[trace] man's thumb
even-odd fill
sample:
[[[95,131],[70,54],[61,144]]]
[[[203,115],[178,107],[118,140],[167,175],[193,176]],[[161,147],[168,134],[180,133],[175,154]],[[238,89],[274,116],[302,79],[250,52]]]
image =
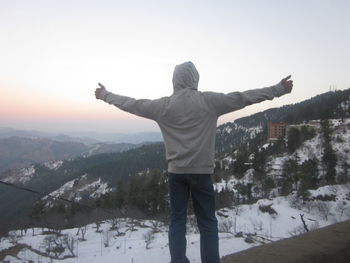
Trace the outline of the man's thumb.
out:
[[[291,75],[288,76],[283,79],[285,81],[286,81],[291,78]]]

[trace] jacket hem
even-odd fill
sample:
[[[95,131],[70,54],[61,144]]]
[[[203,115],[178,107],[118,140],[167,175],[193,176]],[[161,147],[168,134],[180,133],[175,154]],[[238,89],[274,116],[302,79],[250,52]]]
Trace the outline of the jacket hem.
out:
[[[198,167],[194,168],[190,167],[170,167],[169,165],[168,170],[168,172],[172,173],[181,174],[213,174],[214,170],[214,168],[208,168]]]

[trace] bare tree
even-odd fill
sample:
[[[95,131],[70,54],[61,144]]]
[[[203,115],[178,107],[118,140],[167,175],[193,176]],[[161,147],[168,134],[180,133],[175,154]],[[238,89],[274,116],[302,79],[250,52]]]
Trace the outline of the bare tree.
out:
[[[303,205],[302,200],[302,199],[295,195],[294,195],[290,198],[289,203],[289,205],[293,208],[299,210],[301,210]]]
[[[192,231],[195,233],[199,233],[199,230],[196,218],[194,215],[192,215],[188,217],[187,223],[187,227],[189,232]]]
[[[71,236],[67,234],[66,234],[62,236],[62,244],[67,248],[70,253],[71,256],[74,257],[75,257],[74,249],[75,249],[76,240]]]
[[[101,225],[101,222],[100,221],[96,221],[95,224],[96,228],[95,226],[96,230],[96,232],[99,233],[102,231],[99,229]]]
[[[233,209],[234,213],[234,233],[237,233],[237,216],[241,216],[239,215],[245,210],[241,207],[243,206],[238,205],[235,205]]]
[[[109,230],[104,231],[102,232],[103,242],[105,247],[109,247],[110,246],[110,242],[111,234]]]
[[[148,233],[143,234],[143,237],[145,241],[146,246],[146,250],[147,249],[151,248],[149,246],[153,241],[155,238],[155,234],[152,230],[150,231],[146,232]]]
[[[125,235],[125,232],[121,232],[122,222],[122,218],[121,218],[117,217],[119,218],[114,218],[109,221],[111,225],[110,230],[116,231],[116,236],[121,236]],[[136,231],[134,230],[136,225],[136,224],[134,221],[131,227],[131,231]]]
[[[227,219],[228,220],[224,220],[220,222],[218,228],[219,232],[230,234],[234,234],[235,233],[231,231],[231,230],[233,226],[233,222],[231,220]]]
[[[238,205],[237,205],[233,207],[234,214],[237,216],[239,216],[244,210],[242,206]]]
[[[152,220],[151,223],[152,231],[156,233],[160,231],[160,226],[161,228],[162,224],[161,222],[156,220]]]
[[[304,214],[300,214],[300,217],[303,224],[304,230],[307,232],[309,232],[309,230],[304,218]]]
[[[110,230],[116,230],[119,234],[119,230],[121,226],[121,219],[117,217],[115,218],[113,218],[107,221],[110,223]]]
[[[79,233],[81,234],[81,238],[78,240],[82,241],[86,241],[85,236],[87,229],[87,225],[79,227],[77,232],[76,235],[79,235]]]
[[[321,215],[322,216],[323,216],[326,221],[328,221],[328,217],[330,214],[331,208],[331,204],[329,202],[319,201],[316,204],[316,205]]]
[[[59,259],[61,254],[63,253],[65,249],[62,241],[64,241],[59,237],[61,236],[53,235],[49,235],[45,237],[43,241],[46,248],[46,252],[50,258],[51,257],[52,257],[56,259]]]
[[[258,220],[256,220],[252,218],[250,220],[254,231],[255,233],[257,232],[261,232],[263,229],[263,222],[257,219]]]
[[[138,223],[137,219],[136,219],[132,217],[128,222],[128,226],[129,226],[128,230],[133,231],[131,232],[136,231],[136,227]]]
[[[8,238],[11,244],[15,245],[16,244],[17,244],[20,238],[16,231],[10,231],[8,234]]]
[[[337,207],[337,209],[340,213],[340,219],[343,215],[345,210],[346,211],[348,208],[349,210],[349,207],[345,201],[338,201],[337,204],[336,209]]]
[[[304,206],[309,214],[314,206],[314,203],[311,201],[307,201],[303,202],[303,208]]]

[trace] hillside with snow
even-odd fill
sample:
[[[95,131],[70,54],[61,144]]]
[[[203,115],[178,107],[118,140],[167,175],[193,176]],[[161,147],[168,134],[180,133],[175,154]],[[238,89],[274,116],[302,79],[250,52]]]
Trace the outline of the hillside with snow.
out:
[[[1,262],[17,263],[21,262],[61,262],[65,263],[82,262],[87,263],[100,262],[111,263],[116,261],[121,263],[138,262],[169,262],[167,227],[162,222],[149,220],[137,220],[129,218],[113,218],[104,221],[86,225],[76,228],[60,230],[41,228],[34,228],[11,231],[6,237],[1,238],[0,249],[0,258]],[[233,208],[224,208],[217,211],[217,217],[219,221],[220,239],[220,255],[225,256],[252,247],[297,235],[305,232],[305,226],[309,231],[345,220],[350,218],[350,185],[341,185],[325,186],[311,191],[310,201],[306,202],[296,199],[294,195],[269,199],[262,199],[253,204],[237,206]],[[187,251],[190,262],[200,262],[199,247],[199,232],[191,215],[188,220],[187,235]]]
[[[309,159],[315,159],[321,162],[323,151],[322,142],[323,138],[322,134],[318,132],[315,137],[311,139],[306,141],[292,154],[285,153],[281,156],[272,158],[270,162],[270,165],[272,169],[279,167],[283,160],[288,159],[297,159],[299,163],[301,163]],[[339,161],[339,163],[349,160],[350,146],[350,119],[338,120],[340,119],[333,119],[329,121],[332,133],[332,146],[335,151]],[[340,171],[340,168],[338,164],[337,170]],[[264,147],[268,147],[268,145],[264,145]]]
[[[220,234],[220,252],[222,256],[317,229],[350,218],[350,113],[349,90],[342,92],[330,92],[301,103],[268,110],[218,127],[216,135],[216,157],[213,177]],[[0,174],[1,181],[12,183],[34,191],[39,195],[2,185],[0,197],[4,202],[0,203],[0,233],[6,233],[1,237],[0,250],[0,262],[116,262],[169,262],[168,240],[169,200],[167,189],[166,163],[164,145],[160,143],[147,145],[118,153],[92,154],[102,149],[96,144],[91,152],[74,159],[47,162]],[[187,233],[187,250],[190,262],[200,262],[199,235],[191,206],[189,210]],[[267,121],[286,121],[291,124],[285,136],[267,144]],[[310,129],[309,120],[320,124]]]
[[[308,190],[307,198],[302,198],[297,191],[299,183],[292,184],[291,193],[286,196],[279,196],[280,187],[278,183],[283,177],[284,163],[294,160],[299,166],[309,160],[314,160],[318,164],[319,178],[323,176],[324,167],[322,163],[324,137],[319,131],[314,137],[303,142],[293,154],[285,152],[269,156],[266,161],[267,176],[276,182],[274,187],[264,193],[261,181],[266,179],[256,178],[256,171],[252,168],[248,169],[240,179],[230,174],[213,185],[219,197],[223,194],[229,195],[230,200],[237,200],[224,207],[217,210],[217,217],[219,221],[220,239],[220,249],[221,257],[230,254],[258,245],[275,241],[297,235],[345,220],[350,219],[350,183],[326,185]],[[0,253],[0,259],[4,262],[51,262],[56,259],[62,262],[114,262],[117,257],[119,262],[143,262],[151,260],[156,263],[169,261],[167,229],[166,221],[144,220],[121,216],[116,217],[111,216],[107,219],[89,221],[94,223],[82,224],[78,227],[67,229],[60,229],[41,227],[23,228],[9,232],[6,236],[1,238]],[[114,191],[100,178],[92,178],[85,174],[69,181],[43,199],[49,207],[52,198],[60,197],[79,202],[84,195],[95,197]],[[337,175],[344,173],[343,163],[349,163],[350,141],[350,119],[330,120],[331,141],[338,160],[336,168]],[[189,214],[188,221],[187,233],[188,256],[191,262],[200,262],[199,247],[199,235],[194,216]],[[229,171],[230,164],[238,160],[230,157],[226,157],[220,161],[224,171]],[[23,181],[30,180],[34,172],[34,167],[23,169]],[[57,170],[62,166],[62,162],[50,162],[45,164],[50,170]],[[244,186],[252,189],[249,203],[244,195]],[[266,144],[260,148],[261,152],[267,149],[272,145]],[[254,159],[254,153],[249,158]]]

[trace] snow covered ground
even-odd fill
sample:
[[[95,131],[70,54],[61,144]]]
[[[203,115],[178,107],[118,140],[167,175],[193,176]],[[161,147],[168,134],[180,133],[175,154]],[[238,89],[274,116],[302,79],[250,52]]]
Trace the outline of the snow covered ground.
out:
[[[101,262],[107,263],[111,262],[126,263],[152,262],[153,263],[170,262],[168,247],[167,227],[154,221],[139,221],[136,225],[134,220],[123,218],[112,222],[111,220],[102,222],[98,232],[95,224],[90,224],[83,228],[66,229],[61,232],[61,238],[55,239],[55,235],[47,233],[48,229],[29,229],[25,232],[19,230],[9,233],[8,237],[0,238],[0,259],[2,253],[8,253],[3,262],[13,263],[32,262],[38,263],[55,262],[71,263],[76,262],[92,263]],[[277,197],[269,199],[261,199],[253,204],[221,209],[217,211],[220,233],[220,255],[224,256],[268,242],[274,241],[304,233],[306,228],[312,230],[342,221],[350,219],[350,184],[325,186],[310,191],[309,201],[305,201],[292,195],[285,197]],[[279,175],[284,161],[291,158],[298,160],[299,164],[309,159],[322,160],[322,136],[319,134],[307,141],[292,155],[285,154],[268,161],[269,175],[273,177]],[[350,150],[350,134],[349,130],[350,118],[343,122],[336,120],[331,120],[332,138],[332,146],[338,157],[337,173],[343,172],[342,163],[348,162]],[[188,257],[192,263],[200,262],[199,234],[192,220],[188,220],[187,251]],[[220,192],[224,188],[235,191],[233,186],[239,183],[246,184],[252,182],[252,170],[248,170],[242,179],[232,179],[215,184],[215,189]],[[54,242],[63,244],[64,250],[57,254],[61,260],[49,258],[47,248],[53,246]],[[108,191],[107,185],[98,180],[90,182],[96,193]],[[60,196],[74,185],[72,180],[51,195]],[[23,170],[24,178],[32,176],[33,170]],[[67,243],[74,241],[70,252],[67,247]],[[147,249],[145,240],[148,235],[150,242]],[[116,225],[117,229],[111,230],[112,224]],[[82,242],[82,232],[86,231]],[[53,169],[61,164],[52,165]],[[68,242],[64,244],[63,236]],[[49,255],[55,255],[52,250]],[[226,161],[233,161],[227,157]],[[85,186],[79,190],[86,190]],[[16,247],[18,251],[13,252]]]
[[[305,231],[301,218],[302,214],[308,229],[312,230],[345,220],[350,219],[350,185],[343,185],[325,186],[311,192],[310,202],[303,202],[291,195],[287,197],[277,197],[273,199],[262,199],[252,205],[241,205],[234,208],[225,208],[218,211],[217,216],[219,221],[220,237],[220,253],[222,257],[263,243],[270,242],[300,234]],[[8,237],[1,238],[0,252],[15,246],[16,243],[25,245],[16,255],[7,255],[3,261],[12,263],[35,262],[45,263],[52,262],[74,263],[79,262],[90,263],[102,262],[106,263],[113,262],[127,263],[150,262],[156,263],[170,262],[168,247],[167,227],[158,222],[152,221],[138,221],[122,218],[113,222],[118,227],[114,230],[110,230],[113,221],[103,221],[97,233],[96,224],[90,224],[86,226],[85,241],[81,241],[83,228],[66,229],[61,232],[61,237],[66,235],[70,240],[74,240],[73,257],[68,257],[62,260],[51,259],[47,256],[48,240],[56,235],[48,234],[46,229],[29,229],[25,232],[20,230],[11,232]],[[199,235],[195,227],[189,223],[187,239],[187,254],[192,263],[200,262],[199,245]],[[60,258],[72,255],[67,248],[60,254]],[[149,235],[151,241],[147,250],[146,246],[145,237],[149,233],[154,233]]]

